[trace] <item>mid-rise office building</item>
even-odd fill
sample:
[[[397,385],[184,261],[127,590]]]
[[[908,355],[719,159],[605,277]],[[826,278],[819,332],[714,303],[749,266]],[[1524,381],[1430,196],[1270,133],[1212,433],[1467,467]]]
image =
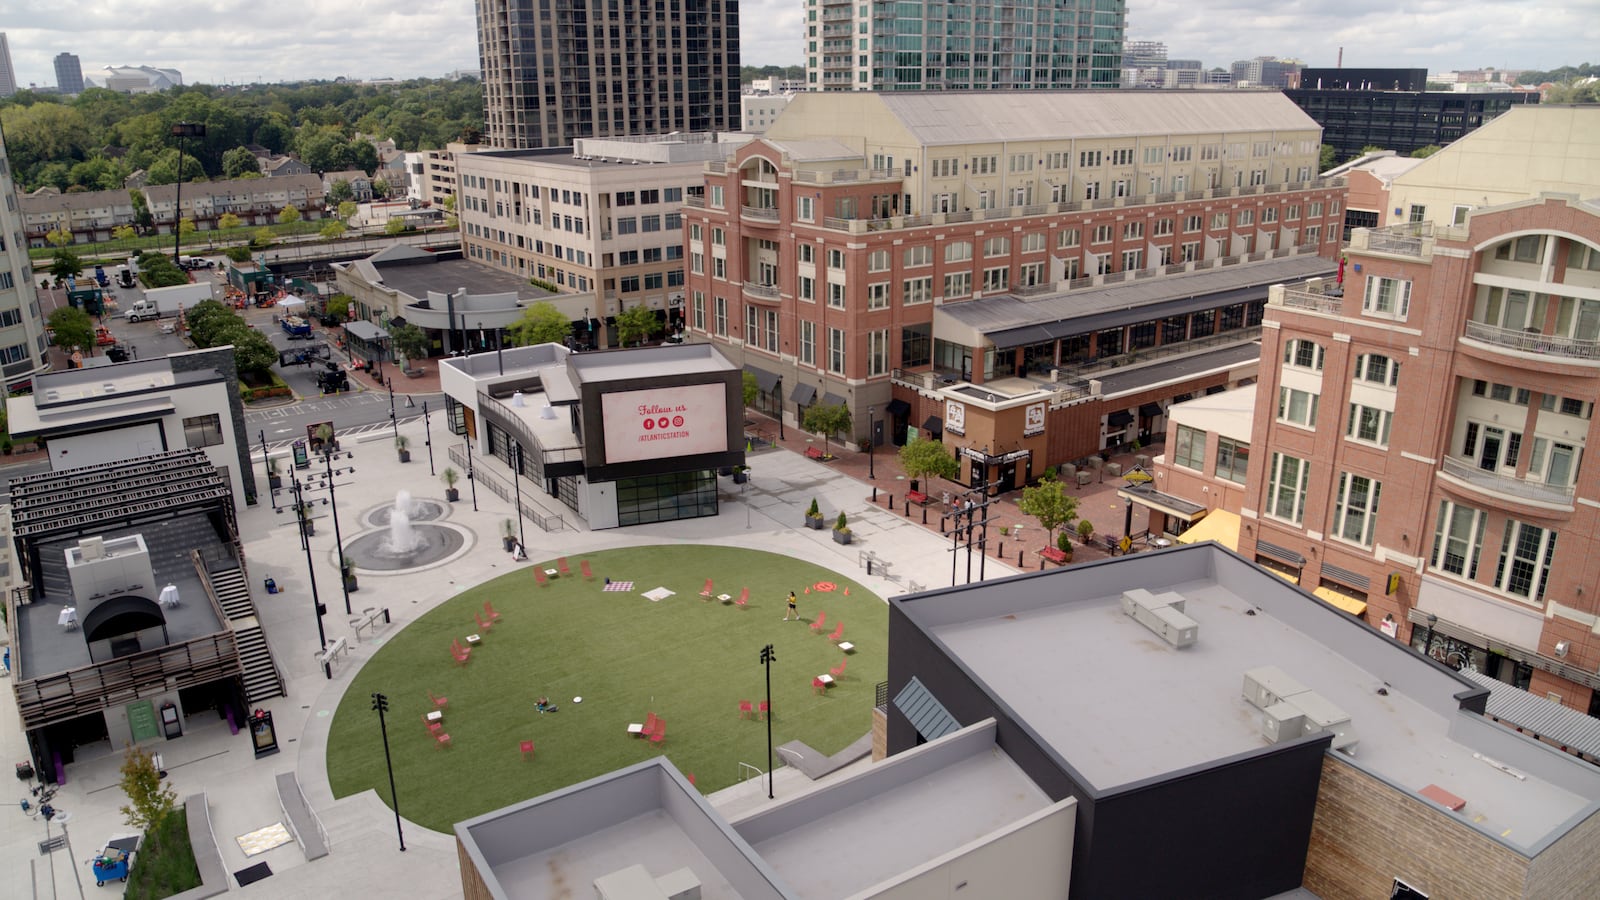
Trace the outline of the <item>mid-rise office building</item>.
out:
[[[783,111],[794,95],[790,94],[775,94],[747,93],[741,97],[742,121],[742,130],[748,134],[763,134]]]
[[[57,55],[54,60],[54,65],[58,91],[63,94],[74,95],[82,93],[85,85],[79,58],[74,54],[64,52]]]
[[[1260,56],[1252,59],[1234,61],[1231,66],[1231,83],[1241,86],[1287,88],[1297,86],[1303,63],[1296,60],[1281,59],[1270,56]]]
[[[48,340],[45,334],[44,322],[35,291],[35,274],[31,267],[24,230],[23,218],[5,149],[4,138],[0,133],[0,373],[8,393],[30,388],[34,376],[48,369]]]
[[[1389,203],[1413,222],[1353,232],[1341,289],[1333,279],[1276,289],[1267,309],[1252,443],[1256,448],[1241,511],[1241,552],[1298,579],[1304,588],[1326,587],[1363,602],[1368,623],[1397,622],[1397,635],[1458,669],[1471,668],[1593,714],[1600,714],[1599,578],[1588,561],[1600,551],[1600,471],[1585,452],[1600,391],[1600,206],[1578,195],[1541,193],[1552,171],[1596,191],[1600,109],[1568,107],[1517,110],[1392,180]],[[1493,179],[1499,189],[1487,197],[1482,185]]]
[[[736,130],[740,120],[739,0],[689,0],[669,5],[638,0],[582,0],[553,14],[546,7],[536,14],[529,5],[508,0],[483,0],[476,5],[485,107],[485,141],[490,147],[512,149],[570,146],[575,139],[604,136]]]
[[[6,33],[0,31],[0,97],[9,97],[17,92],[17,84]]]
[[[1126,8],[1124,0],[1109,0],[1092,4],[1062,4],[1025,0],[923,6],[883,0],[805,0],[807,89],[814,91],[922,91],[1114,88],[1120,85]]]
[[[1323,80],[1323,88],[1307,86],[1289,88],[1283,92],[1323,127],[1324,142],[1335,147],[1339,161],[1356,157],[1366,146],[1376,146],[1406,154],[1426,146],[1447,146],[1515,106],[1538,103],[1539,95],[1533,92],[1458,93],[1340,87],[1344,84],[1363,84],[1359,81],[1346,82]],[[1411,75],[1402,73],[1398,78],[1409,83]],[[1408,70],[1386,70],[1404,73]]]

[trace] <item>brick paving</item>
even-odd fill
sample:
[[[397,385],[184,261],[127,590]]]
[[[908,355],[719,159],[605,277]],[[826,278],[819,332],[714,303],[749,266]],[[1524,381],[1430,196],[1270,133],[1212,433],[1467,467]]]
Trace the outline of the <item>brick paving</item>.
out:
[[[877,449],[870,455],[829,439],[827,449],[835,459],[812,463],[833,469],[861,483],[866,501],[905,515],[908,480],[892,444]],[[1013,490],[990,500],[987,556],[1026,571],[1054,565],[1040,558],[1037,551],[1046,546],[1046,535],[1035,519],[1022,513],[1017,506],[1022,491]],[[1126,512],[1125,502],[1115,495],[1118,488],[1126,485],[1122,478],[1095,473],[1096,480],[1081,488],[1068,480],[1068,493],[1078,499],[1078,516],[1095,524],[1095,544],[1087,546],[1074,539],[1074,564],[1110,556],[1098,539],[1103,535],[1122,536]],[[824,440],[819,436],[785,425],[781,439],[776,419],[749,409],[745,411],[745,431],[785,450],[803,455],[809,448],[824,449]],[[947,490],[954,494],[967,490],[965,486],[943,479],[920,487],[932,498],[925,508],[911,505],[909,519],[920,524],[926,510],[926,527],[932,532],[941,534],[942,494]],[[1148,529],[1148,511],[1135,503],[1133,509],[1131,534],[1138,538]],[[1113,454],[1110,460],[1126,471],[1134,464],[1133,451]],[[1012,532],[1021,524],[1021,537],[1000,534],[1002,527]],[[760,450],[752,455],[752,465],[758,467]],[[1155,454],[1160,452],[1160,446],[1139,452]],[[1139,541],[1135,548],[1148,546]]]

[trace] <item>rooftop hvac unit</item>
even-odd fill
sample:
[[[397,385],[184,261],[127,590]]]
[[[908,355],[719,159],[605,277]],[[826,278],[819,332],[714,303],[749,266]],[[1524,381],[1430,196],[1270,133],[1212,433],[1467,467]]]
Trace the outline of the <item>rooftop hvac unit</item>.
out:
[[[1307,688],[1276,666],[1264,666],[1249,670],[1244,674],[1243,695],[1248,702],[1260,709],[1265,709],[1274,705],[1287,698],[1306,692]]]
[[[1260,721],[1260,734],[1270,743],[1280,743],[1301,737],[1304,733],[1305,715],[1297,708],[1288,702],[1279,702],[1263,709]]]
[[[97,536],[81,539],[78,545],[81,557],[84,561],[103,559],[107,556],[103,537]]]
[[[1333,733],[1332,750],[1346,750],[1355,746],[1359,739],[1352,726],[1350,716],[1346,712],[1315,692],[1308,691],[1296,696],[1289,702],[1304,715],[1302,735],[1314,735],[1324,733]]]
[[[1198,623],[1183,612],[1184,598],[1176,593],[1154,595],[1143,589],[1133,589],[1122,594],[1121,603],[1124,612],[1146,628],[1157,634],[1176,649],[1192,645],[1197,639]]]

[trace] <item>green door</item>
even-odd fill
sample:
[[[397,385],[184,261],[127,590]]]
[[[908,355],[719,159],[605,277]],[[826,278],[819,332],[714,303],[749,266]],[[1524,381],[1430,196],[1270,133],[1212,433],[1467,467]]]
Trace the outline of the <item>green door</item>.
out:
[[[156,716],[151,701],[140,701],[127,705],[126,710],[133,741],[136,745],[148,739],[158,738],[160,734]]]

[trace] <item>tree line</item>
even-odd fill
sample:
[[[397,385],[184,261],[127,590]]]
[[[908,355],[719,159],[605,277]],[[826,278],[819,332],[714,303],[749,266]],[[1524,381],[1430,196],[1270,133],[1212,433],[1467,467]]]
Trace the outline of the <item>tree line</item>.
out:
[[[116,190],[133,171],[145,169],[152,185],[177,181],[179,149],[169,130],[177,121],[205,124],[206,137],[188,139],[183,148],[185,180],[248,177],[256,169],[248,152],[228,154],[250,143],[277,153],[293,153],[316,172],[361,169],[371,174],[378,165],[376,151],[362,136],[394,140],[399,150],[435,149],[482,130],[483,105],[481,84],[472,78],[459,81],[416,79],[392,84],[313,83],[227,87],[208,85],[180,86],[160,93],[125,94],[94,87],[73,98],[24,90],[0,102],[0,123],[15,179],[25,192],[50,184],[63,191]]]

